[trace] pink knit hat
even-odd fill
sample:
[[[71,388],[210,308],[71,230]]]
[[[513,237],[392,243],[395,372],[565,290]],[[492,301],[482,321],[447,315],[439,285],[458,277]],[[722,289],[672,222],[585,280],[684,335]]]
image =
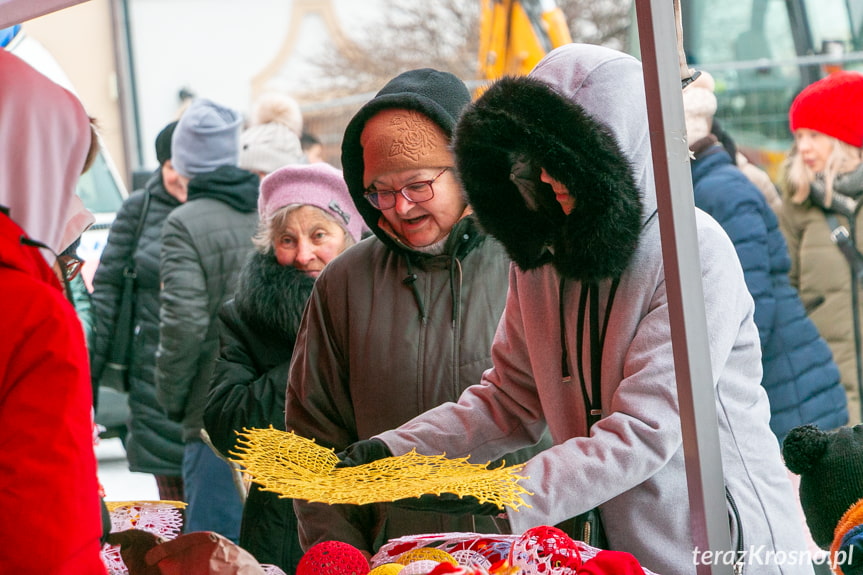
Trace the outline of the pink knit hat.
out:
[[[794,100],[789,111],[789,124],[792,132],[802,128],[814,130],[833,137],[859,148],[863,147],[863,74],[840,70],[806,87]]]
[[[356,241],[360,240],[367,227],[352,201],[341,171],[324,162],[290,165],[278,169],[267,176],[261,181],[258,202],[258,209],[261,219],[268,219],[279,209],[285,206],[295,204],[313,205],[334,216],[338,221]]]

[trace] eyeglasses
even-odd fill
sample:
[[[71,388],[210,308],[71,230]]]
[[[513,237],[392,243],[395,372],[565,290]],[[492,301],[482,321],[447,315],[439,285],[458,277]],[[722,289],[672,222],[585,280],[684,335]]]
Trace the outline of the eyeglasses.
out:
[[[79,274],[84,263],[84,260],[78,258],[70,255],[62,255],[57,258],[59,263],[67,281],[71,281],[76,278],[78,274]]]
[[[365,199],[374,207],[379,210],[385,210],[394,207],[396,203],[396,194],[400,194],[407,200],[414,203],[421,203],[431,200],[434,196],[433,183],[445,172],[451,168],[445,167],[433,179],[428,180],[412,182],[397,190],[382,191],[371,188],[367,189],[364,195]]]

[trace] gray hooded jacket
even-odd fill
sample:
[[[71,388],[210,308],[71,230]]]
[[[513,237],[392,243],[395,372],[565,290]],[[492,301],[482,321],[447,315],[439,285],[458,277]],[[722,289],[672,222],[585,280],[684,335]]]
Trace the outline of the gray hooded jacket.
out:
[[[455,136],[458,166],[479,222],[503,243],[516,263],[510,269],[508,301],[492,347],[493,367],[455,403],[447,403],[379,436],[396,455],[411,451],[486,461],[533,441],[547,424],[556,445],[527,462],[521,484],[533,494],[526,507],[507,513],[515,533],[537,525],[551,525],[600,505],[611,549],[630,552],[647,568],[664,575],[695,574],[667,296],[660,241],[641,65],[634,58],[603,47],[574,44],[551,51],[527,78],[504,80],[464,113]],[[760,348],[753,307],[733,245],[717,223],[699,210],[696,215],[711,358],[725,481],[739,511],[742,531],[732,523],[732,541],[759,555],[744,562],[744,573],[811,574],[811,566],[765,560],[765,551],[805,552],[801,522],[794,519],[792,489],[780,457],[779,446],[768,425],[770,413],[761,378]],[[586,408],[580,380],[585,380],[590,393],[591,355],[588,322],[579,322],[580,299],[589,282],[598,282],[600,322],[607,331],[601,357],[601,418],[587,435]],[[539,181],[539,166],[567,186],[576,206],[566,217],[555,205],[551,187]],[[572,382],[562,382],[562,316]],[[620,278],[611,309],[606,311],[614,277]],[[522,176],[529,185],[507,183]],[[517,234],[512,231],[512,221],[522,221]],[[566,278],[561,312],[561,277]],[[508,160],[511,170],[499,169]]]

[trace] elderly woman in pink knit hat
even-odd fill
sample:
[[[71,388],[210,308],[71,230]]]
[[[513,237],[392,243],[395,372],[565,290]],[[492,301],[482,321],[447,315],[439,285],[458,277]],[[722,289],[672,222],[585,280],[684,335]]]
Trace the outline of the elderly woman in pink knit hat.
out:
[[[215,368],[205,415],[205,426],[214,445],[226,456],[234,448],[237,429],[273,426],[284,430],[285,392],[289,365],[300,320],[316,277],[327,264],[361,238],[366,228],[351,199],[341,171],[325,163],[284,166],[262,179],[259,200],[260,225],[253,240],[256,249],[242,270],[235,295],[221,310],[221,352]],[[290,574],[303,554],[298,541],[297,522],[291,500],[282,499],[253,485],[244,508],[239,544],[263,563],[277,565]]]
[[[794,136],[794,144],[785,166],[782,184],[785,200],[780,215],[780,226],[785,236],[792,262],[790,277],[819,332],[829,345],[840,370],[848,401],[850,424],[861,422],[860,390],[863,385],[863,364],[861,360],[861,340],[863,336],[863,299],[859,290],[863,284],[863,258],[859,253],[863,238],[859,230],[862,222],[863,185],[863,75],[853,72],[837,72],[805,88],[794,100],[789,111],[790,128]]]

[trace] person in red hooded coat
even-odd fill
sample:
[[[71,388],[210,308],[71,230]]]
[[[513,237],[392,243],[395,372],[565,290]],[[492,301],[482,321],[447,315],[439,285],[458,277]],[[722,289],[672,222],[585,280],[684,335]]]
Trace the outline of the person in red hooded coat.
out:
[[[95,453],[93,447],[92,390],[83,328],[64,292],[62,262],[57,256],[76,239],[65,233],[76,209],[75,185],[92,152],[93,136],[89,119],[76,97],[40,74],[17,57],[0,49],[0,194],[0,298],[5,308],[0,317],[0,446],[0,539],[0,573],[41,573],[78,575],[105,574],[106,569],[100,557],[102,528]]]

